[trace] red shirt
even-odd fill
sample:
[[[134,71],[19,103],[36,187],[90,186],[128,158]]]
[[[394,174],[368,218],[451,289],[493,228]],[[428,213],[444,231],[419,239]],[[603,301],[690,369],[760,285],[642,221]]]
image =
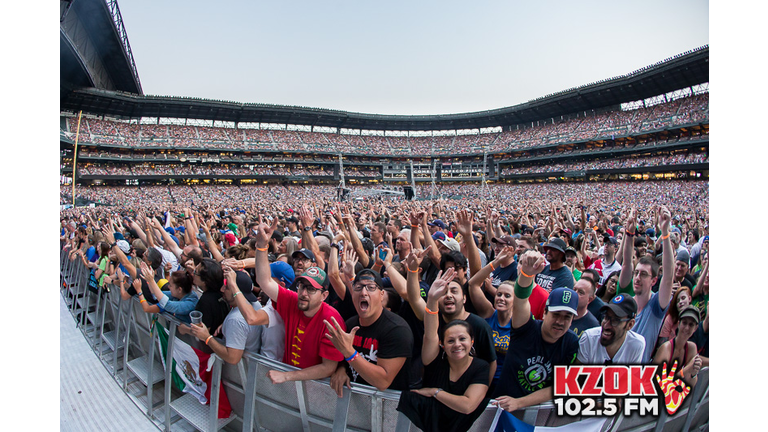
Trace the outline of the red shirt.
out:
[[[307,317],[297,306],[299,294],[279,286],[278,299],[276,309],[284,321],[285,329],[285,348],[283,362],[303,369],[322,363],[322,358],[337,361],[342,361],[344,357],[325,336],[327,329],[323,321],[327,320],[332,323],[331,316],[335,319],[346,332],[345,324],[339,313],[330,305],[323,303],[317,313],[312,317]]]
[[[530,308],[532,314],[536,320],[542,320],[545,309],[547,299],[549,295],[546,290],[537,284],[536,283],[529,298]]]

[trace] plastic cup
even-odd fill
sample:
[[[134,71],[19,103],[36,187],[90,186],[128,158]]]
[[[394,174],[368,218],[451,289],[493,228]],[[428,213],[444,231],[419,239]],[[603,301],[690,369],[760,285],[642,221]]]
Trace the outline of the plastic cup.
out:
[[[194,324],[200,324],[202,321],[202,316],[203,316],[202,312],[198,311],[191,311],[190,314],[191,323]]]

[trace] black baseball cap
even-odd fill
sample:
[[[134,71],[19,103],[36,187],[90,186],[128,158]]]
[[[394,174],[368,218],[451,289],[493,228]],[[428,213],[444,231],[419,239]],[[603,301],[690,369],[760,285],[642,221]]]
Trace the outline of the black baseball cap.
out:
[[[556,237],[552,238],[550,238],[548,243],[547,243],[543,246],[546,250],[546,248],[551,248],[556,250],[564,254],[565,254],[565,250],[567,246],[565,242],[561,239]]]
[[[293,252],[292,257],[294,260],[297,256],[297,254],[300,254],[311,260],[313,262],[317,261],[316,260],[314,253],[312,251],[305,248],[303,248]]]
[[[622,318],[627,316],[634,317],[637,312],[637,305],[634,299],[630,296],[624,294],[620,294],[616,296],[608,303],[601,308],[601,313],[609,309],[618,317]]]
[[[258,301],[257,296],[253,292],[253,282],[249,274],[243,271],[236,271],[236,283],[239,289],[242,294],[250,303],[254,303]]]
[[[383,282],[381,277],[379,273],[367,268],[360,271],[356,276],[353,283],[355,284],[360,281],[367,280],[371,280],[375,282],[379,288],[379,289],[383,289]]]

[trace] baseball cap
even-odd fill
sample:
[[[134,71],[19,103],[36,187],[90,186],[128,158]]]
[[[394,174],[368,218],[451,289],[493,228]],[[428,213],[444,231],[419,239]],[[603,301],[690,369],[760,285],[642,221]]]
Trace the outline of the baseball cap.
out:
[[[228,245],[231,246],[236,244],[237,242],[236,238],[234,234],[230,232],[230,233],[225,234],[224,238]]]
[[[355,284],[363,280],[373,280],[381,290],[383,287],[383,282],[381,277],[379,273],[367,268],[360,271],[356,276],[353,283]]]
[[[250,303],[254,303],[258,301],[257,296],[253,292],[253,282],[250,276],[246,272],[242,271],[236,271],[236,283],[239,289],[243,295]]]
[[[276,261],[270,264],[271,277],[275,278],[282,282],[286,288],[292,285],[295,279],[295,273],[292,267],[287,263],[283,261]]]
[[[692,318],[697,324],[701,321],[701,317],[700,312],[695,306],[686,306],[679,314],[679,319],[681,320],[686,317]]]
[[[551,248],[560,251],[561,253],[565,253],[565,250],[567,246],[563,240],[555,237],[556,238],[551,238],[548,243],[547,243],[542,247],[547,248]]]
[[[428,222],[428,225],[431,226],[437,226],[442,229],[446,229],[447,227],[443,221],[439,219],[436,219],[431,222]]]
[[[566,255],[569,253],[571,253],[575,255],[577,255],[577,252],[575,248],[568,246],[565,251]]]
[[[609,236],[605,239],[606,243],[609,243],[613,245],[618,245],[618,242],[615,237],[611,236]]]
[[[680,261],[685,263],[687,265],[690,261],[690,255],[688,251],[683,249],[678,252],[676,257],[676,261]]]
[[[117,232],[115,232],[114,235],[115,240],[123,240],[125,239],[123,235],[121,233]]]
[[[118,240],[117,239],[116,244],[121,251],[125,254],[129,254],[131,249],[130,245],[127,241],[123,240]]]
[[[619,318],[628,316],[633,317],[637,312],[637,305],[634,299],[630,296],[622,294],[616,296],[608,303],[601,308],[601,312],[610,309]]]
[[[322,290],[324,289],[323,285],[326,279],[326,273],[321,269],[317,267],[311,267],[295,280],[303,279],[310,283],[314,288]]]
[[[456,240],[451,238],[449,238],[442,240],[438,240],[438,243],[439,242],[449,249],[453,251],[460,251],[460,245]]]
[[[512,236],[506,235],[499,238],[494,237],[491,242],[498,243],[503,245],[512,246],[516,246],[516,244],[515,240]]]
[[[298,219],[296,217],[292,216],[286,219],[287,222],[298,223]]]
[[[646,235],[651,237],[655,239],[656,235],[655,234],[655,230],[652,228],[648,228],[645,233]]]
[[[444,240],[446,237],[444,233],[440,231],[436,231],[432,236],[433,240]]]
[[[158,288],[162,289],[168,282],[168,280],[166,279],[161,279],[157,281]]]
[[[547,300],[546,304],[547,310],[552,312],[565,311],[577,315],[578,299],[578,294],[572,289],[565,287],[560,287],[552,290]]]
[[[313,252],[305,248],[303,248],[293,252],[292,257],[292,258],[296,258],[298,254],[300,254],[309,259],[313,262],[317,261]]]
[[[175,235],[175,229],[172,227],[165,227],[165,231],[171,235]]]

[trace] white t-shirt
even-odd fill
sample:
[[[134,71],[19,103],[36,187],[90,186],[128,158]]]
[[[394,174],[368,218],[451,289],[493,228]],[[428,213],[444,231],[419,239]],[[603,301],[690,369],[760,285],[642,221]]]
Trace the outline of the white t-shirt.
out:
[[[624,342],[612,360],[608,354],[605,347],[600,344],[601,327],[596,327],[585,330],[582,334],[579,341],[579,349],[577,359],[583,364],[590,364],[601,365],[610,360],[616,364],[641,364],[645,346],[645,339],[640,335],[632,331],[628,331]]]
[[[285,328],[284,323],[281,317],[273,307],[271,298],[262,309],[266,312],[269,318],[269,323],[263,330],[261,336],[261,354],[273,360],[282,361],[285,348]]]

